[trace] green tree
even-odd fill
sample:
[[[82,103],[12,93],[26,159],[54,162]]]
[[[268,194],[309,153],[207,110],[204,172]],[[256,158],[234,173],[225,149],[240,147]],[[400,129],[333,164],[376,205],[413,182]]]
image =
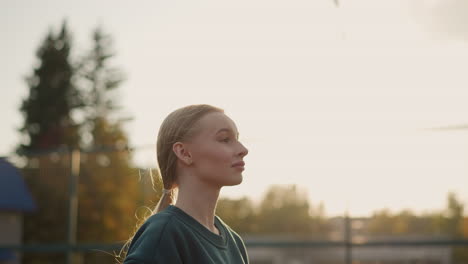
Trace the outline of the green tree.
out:
[[[328,228],[326,224],[323,209],[315,209],[310,205],[305,192],[301,192],[295,185],[289,186],[283,186],[277,185],[269,188],[260,205],[258,213],[258,229],[259,233],[270,234],[283,234],[299,236],[319,236],[328,232]]]
[[[249,198],[245,197],[238,199],[220,198],[218,201],[216,212],[225,222],[237,232],[245,234],[251,234],[257,232],[258,227],[257,222],[257,217],[253,203]]]
[[[103,32],[102,28],[98,27],[92,34],[93,46],[91,50],[82,60],[79,65],[80,88],[83,92],[83,99],[85,103],[85,122],[92,126],[97,118],[106,119],[112,118],[112,115],[117,113],[116,110],[120,109],[116,101],[117,97],[116,91],[125,79],[123,71],[119,68],[111,65],[111,61],[115,54],[112,48],[112,38]],[[87,127],[84,132],[88,132],[93,128]]]
[[[369,225],[369,232],[372,234],[388,234],[392,233],[393,229],[393,216],[389,210],[388,209],[385,209],[374,212],[371,218]]]
[[[38,210],[24,218],[23,226],[24,230],[23,242],[28,243],[61,243],[66,241],[66,226],[68,191],[69,157],[66,153],[66,149],[78,147],[79,141],[78,127],[71,118],[72,112],[79,108],[81,104],[78,91],[73,83],[74,69],[70,61],[71,37],[65,21],[57,34],[52,31],[49,32],[37,51],[38,65],[34,70],[32,75],[26,79],[29,89],[28,97],[24,99],[20,108],[24,118],[23,126],[20,131],[25,139],[18,148],[18,152],[27,160],[27,166],[23,169],[26,181],[38,205]],[[46,253],[38,255],[26,253],[23,258],[23,263],[64,263],[63,254],[50,254]],[[65,147],[65,151],[59,154],[49,152],[52,150]]]
[[[457,197],[455,193],[449,192],[447,199],[447,207],[444,213],[447,216],[445,221],[444,228],[446,233],[453,238],[457,239],[461,239],[463,236],[464,209],[464,205]],[[457,247],[453,249],[453,258],[455,262],[460,263],[464,263],[468,262],[468,253],[465,248]]]
[[[124,78],[121,70],[110,65],[113,57],[111,38],[99,28],[93,32],[93,46],[91,50],[81,63],[79,71],[80,81],[80,87],[83,91],[84,111],[84,125],[81,130],[84,135],[83,145],[85,149],[90,149],[90,153],[86,153],[86,163],[82,163],[82,172],[80,176],[79,201],[78,242],[122,242],[129,238],[135,225],[135,213],[140,199],[140,190],[138,182],[139,171],[132,168],[131,159],[131,152],[127,150],[128,138],[123,128],[124,122],[118,118],[118,109],[114,94]],[[101,256],[89,255],[85,257],[85,263],[102,262]],[[112,262],[111,257],[107,261]]]
[[[82,107],[78,91],[72,81],[74,70],[70,61],[71,39],[65,21],[59,33],[55,35],[51,30],[41,45],[37,53],[37,57],[39,61],[39,65],[34,71],[33,75],[27,78],[27,83],[29,87],[29,95],[23,102],[20,109],[24,117],[24,123],[21,131],[25,137],[25,142],[19,146],[18,151],[22,153],[60,147],[64,146],[71,147],[77,147],[79,143],[78,127],[74,123],[71,117],[72,110]]]
[[[121,70],[108,66],[112,55],[110,51],[110,37],[97,30],[93,34],[94,47],[75,68],[70,62],[71,38],[65,23],[58,35],[50,32],[38,51],[39,65],[34,71],[34,75],[28,78],[30,93],[21,106],[25,121],[22,131],[27,139],[18,148],[19,152],[28,154],[35,153],[28,160],[28,165],[24,170],[26,179],[40,209],[24,219],[24,243],[65,243],[66,237],[68,198],[68,181],[70,173],[70,158],[69,151],[73,148],[81,148],[85,150],[82,154],[81,172],[79,178],[79,204],[77,235],[78,242],[122,242],[128,239],[135,226],[135,214],[141,201],[146,201],[157,195],[147,192],[148,181],[140,181],[140,171],[132,168],[131,155],[127,148],[128,138],[123,129],[123,120],[113,117],[118,115],[113,92],[124,79]],[[64,254],[42,254],[26,253],[23,259],[23,263],[64,263]],[[114,263],[112,255],[85,253],[83,261],[87,263]],[[83,116],[82,120],[75,120],[71,117]],[[51,153],[50,150],[58,148],[59,152]]]
[[[459,201],[455,193],[452,192],[448,194],[447,201],[447,205],[446,212],[447,218],[445,226],[446,231],[450,236],[458,238],[462,236],[462,231],[464,212],[464,207],[463,203]]]

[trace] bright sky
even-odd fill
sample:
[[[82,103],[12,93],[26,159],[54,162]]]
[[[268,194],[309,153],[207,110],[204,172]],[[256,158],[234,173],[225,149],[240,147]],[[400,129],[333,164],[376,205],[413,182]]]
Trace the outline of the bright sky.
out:
[[[239,186],[223,188],[222,195],[232,197],[249,196],[258,200],[270,184],[297,184],[306,190],[313,204],[323,201],[328,215],[342,214],[348,206],[351,215],[365,215],[376,209],[387,208],[394,210],[409,208],[418,212],[443,209],[448,191],[455,191],[468,206],[468,130],[430,130],[426,128],[468,124],[468,17],[468,2],[463,0],[342,0],[338,9],[331,0],[239,0],[235,1],[183,0],[149,1],[29,1],[0,1],[0,27],[2,34],[0,54],[1,120],[0,155],[8,155],[20,140],[16,130],[23,122],[18,109],[28,90],[22,78],[29,75],[36,60],[35,52],[50,27],[57,30],[63,18],[67,18],[75,39],[75,52],[80,53],[90,47],[89,34],[99,23],[113,36],[117,56],[113,63],[124,68],[129,79],[120,88],[120,103],[134,119],[127,127],[131,143],[136,146],[154,144],[159,125],[168,113],[181,106],[197,103],[206,103],[221,107],[237,123],[241,139],[249,149],[243,183]],[[145,166],[155,166],[155,152],[151,149],[137,152],[136,161]]]

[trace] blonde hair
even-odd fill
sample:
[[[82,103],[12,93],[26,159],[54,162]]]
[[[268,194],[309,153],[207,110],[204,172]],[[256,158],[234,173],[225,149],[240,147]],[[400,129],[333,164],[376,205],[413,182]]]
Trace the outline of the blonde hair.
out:
[[[217,112],[224,113],[224,110],[207,104],[199,104],[197,105],[191,105],[177,109],[169,114],[162,123],[158,133],[156,148],[158,163],[164,191],[162,193],[160,200],[152,211],[141,223],[135,230],[136,232],[142,224],[151,216],[156,214],[175,202],[177,193],[176,188],[176,167],[178,158],[173,151],[173,144],[177,142],[185,142],[190,140],[199,130],[195,123],[208,113]],[[115,257],[125,259],[128,248],[135,234],[125,243],[119,255]]]
[[[166,117],[161,126],[158,134],[156,150],[158,163],[164,189],[170,191],[166,193],[163,190],[161,197],[152,214],[155,214],[161,211],[174,202],[176,197],[176,188],[175,184],[176,180],[176,170],[177,158],[172,148],[174,143],[189,141],[198,131],[196,124],[199,119],[209,113],[216,112],[225,112],[221,109],[210,105],[202,104],[198,105],[191,105],[175,110]]]

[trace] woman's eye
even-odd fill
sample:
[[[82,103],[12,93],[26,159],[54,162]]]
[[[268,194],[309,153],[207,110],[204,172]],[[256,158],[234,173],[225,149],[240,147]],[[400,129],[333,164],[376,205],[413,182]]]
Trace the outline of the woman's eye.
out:
[[[226,138],[221,141],[228,143],[227,142],[231,141],[230,140],[230,138]]]

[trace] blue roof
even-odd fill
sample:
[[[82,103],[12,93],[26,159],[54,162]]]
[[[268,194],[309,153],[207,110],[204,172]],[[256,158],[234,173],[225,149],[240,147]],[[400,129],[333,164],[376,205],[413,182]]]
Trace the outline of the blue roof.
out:
[[[9,250],[0,249],[0,261],[7,261],[16,260],[17,258],[13,252]]]
[[[36,204],[35,204],[19,170],[3,158],[0,158],[0,211],[10,210],[15,211],[34,211],[36,208]]]

